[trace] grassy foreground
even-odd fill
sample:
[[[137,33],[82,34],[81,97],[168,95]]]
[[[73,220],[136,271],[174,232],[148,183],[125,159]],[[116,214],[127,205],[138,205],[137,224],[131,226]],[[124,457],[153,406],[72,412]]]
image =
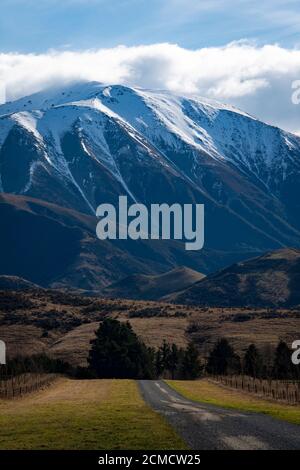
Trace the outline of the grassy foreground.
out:
[[[232,408],[244,411],[250,411],[268,414],[273,417],[287,421],[296,424],[300,424],[300,406],[292,406],[276,403],[251,396],[251,395],[231,389],[228,389],[220,386],[205,379],[195,381],[184,381],[168,380],[167,383],[177,391],[187,398],[200,402],[207,403],[227,408]]]
[[[24,398],[8,401],[0,400],[0,449],[108,449],[182,449],[186,448],[183,442],[167,424],[162,417],[153,411],[146,405],[141,397],[135,382],[128,380],[78,380],[60,379],[47,390],[40,391]]]

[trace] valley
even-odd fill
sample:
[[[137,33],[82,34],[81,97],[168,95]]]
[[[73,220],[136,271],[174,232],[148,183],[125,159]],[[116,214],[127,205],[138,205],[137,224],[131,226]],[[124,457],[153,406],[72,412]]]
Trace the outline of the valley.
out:
[[[275,347],[280,338],[290,344],[300,330],[300,314],[299,309],[270,308],[200,307],[149,301],[135,301],[123,299],[108,299],[83,296],[79,294],[55,290],[37,289],[23,291],[0,291],[0,336],[6,343],[9,356],[20,355],[29,355],[45,352],[52,357],[63,359],[75,366],[85,366],[91,341],[100,322],[107,317],[130,322],[134,330],[148,346],[158,348],[164,340],[175,343],[180,347],[185,347],[189,340],[193,339],[201,355],[204,359],[218,338],[226,337],[238,352],[243,352],[252,341],[262,350]]]

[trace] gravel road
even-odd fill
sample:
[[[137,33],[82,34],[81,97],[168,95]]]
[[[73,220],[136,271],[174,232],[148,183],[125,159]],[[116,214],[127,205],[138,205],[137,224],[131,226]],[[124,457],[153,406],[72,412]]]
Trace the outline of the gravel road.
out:
[[[194,402],[185,398],[171,388],[163,381],[140,380],[139,384],[141,392],[146,402],[156,411],[163,415],[169,423],[192,449],[197,450],[231,449],[244,450],[300,449],[300,426],[284,422],[263,414],[225,409],[216,406]]]

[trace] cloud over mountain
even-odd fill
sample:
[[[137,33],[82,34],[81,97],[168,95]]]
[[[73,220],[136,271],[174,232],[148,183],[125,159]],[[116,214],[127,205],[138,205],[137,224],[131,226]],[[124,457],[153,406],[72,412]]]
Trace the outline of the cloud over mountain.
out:
[[[153,88],[162,88],[181,93],[196,94],[232,103],[264,120],[293,131],[299,129],[299,107],[291,104],[292,82],[300,78],[300,50],[283,48],[276,44],[259,47],[254,43],[239,41],[220,47],[203,48],[195,50],[186,49],[174,44],[165,43],[132,47],[120,46],[106,49],[75,51],[49,51],[43,54],[29,54],[7,53],[0,54],[0,76],[7,89],[7,99],[14,99],[43,89],[50,86],[80,80],[93,80]]]

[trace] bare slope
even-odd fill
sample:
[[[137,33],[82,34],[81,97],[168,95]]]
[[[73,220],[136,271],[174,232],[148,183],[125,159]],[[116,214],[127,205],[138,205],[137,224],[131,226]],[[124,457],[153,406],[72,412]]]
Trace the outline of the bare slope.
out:
[[[185,250],[183,242],[155,240],[121,241],[98,240],[96,236],[96,217],[41,200],[30,197],[1,193],[0,198],[0,217],[3,222],[0,233],[0,276],[15,276],[45,287],[64,287],[101,292],[102,288],[133,273],[151,275],[173,269],[179,261],[193,269],[207,271],[213,264],[210,251],[193,253]],[[215,266],[226,263],[227,253],[219,253]],[[12,288],[6,283],[5,288]]]
[[[172,297],[175,302],[199,305],[220,306],[267,306],[272,307],[277,306],[294,307],[300,305],[300,249],[286,248],[265,254],[265,255],[235,264],[204,279],[189,288],[182,293],[176,294]]]
[[[157,300],[161,299],[165,296],[189,287],[204,277],[204,275],[192,269],[183,266],[171,270],[159,275],[154,276],[138,274],[126,277],[120,281],[109,286],[100,293],[113,298],[124,298],[142,300]]]
[[[174,342],[181,347],[185,346],[190,338],[194,339],[200,350],[201,354],[205,355],[219,337],[227,337],[238,351],[244,351],[250,343],[255,343],[261,348],[275,346],[281,338],[291,344],[300,328],[300,318],[299,309],[239,308],[208,308],[148,301],[138,301],[119,299],[114,300],[86,297],[55,290],[37,290],[29,291],[0,291],[0,338],[6,342],[9,357],[18,354],[28,355],[45,351],[52,356],[61,358],[75,365],[85,365],[90,346],[90,342],[99,323],[107,316],[130,322],[134,330],[149,346],[159,347],[165,338],[170,343]]]

